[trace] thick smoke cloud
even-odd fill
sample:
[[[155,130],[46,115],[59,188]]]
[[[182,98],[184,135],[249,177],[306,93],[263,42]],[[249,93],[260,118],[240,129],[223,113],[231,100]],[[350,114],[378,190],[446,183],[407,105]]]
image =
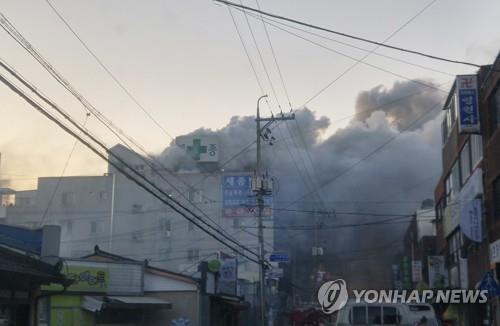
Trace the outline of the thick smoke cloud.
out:
[[[367,91],[361,92],[357,99],[355,108],[357,120],[364,121],[371,116],[373,112],[378,111],[385,112],[388,119],[391,123],[399,129],[404,128],[420,117],[423,110],[434,106],[439,100],[439,95],[434,88],[416,85],[414,82],[396,82],[392,87],[388,89],[381,85]],[[422,123],[431,120],[440,112],[437,109],[433,114],[429,114],[422,118]],[[431,81],[425,81],[421,82],[430,85],[434,85]],[[404,109],[400,108],[403,101]]]
[[[347,126],[325,139],[319,137],[330,127],[331,121],[326,117],[319,117],[308,108],[296,112],[296,121],[284,122],[275,125],[271,131],[276,140],[274,146],[263,145],[264,166],[279,180],[279,189],[275,196],[274,207],[296,210],[336,211],[336,215],[314,214],[275,210],[275,226],[304,225],[321,225],[323,230],[316,231],[279,230],[275,234],[275,244],[280,249],[289,246],[302,251],[305,257],[311,255],[311,246],[319,245],[325,248],[323,262],[330,271],[339,276],[351,275],[358,286],[373,286],[373,278],[378,277],[387,283],[390,276],[387,267],[395,253],[401,249],[403,233],[407,225],[402,223],[335,229],[328,229],[333,226],[371,222],[388,218],[362,215],[363,213],[384,214],[413,214],[424,199],[433,197],[433,190],[440,173],[440,136],[439,95],[436,90],[408,82],[396,82],[389,90],[379,86],[359,94],[356,106],[356,114]],[[221,162],[225,162],[255,139],[255,117],[233,117],[227,126],[217,131],[202,129],[196,130],[192,134],[218,134],[221,151]],[[253,171],[255,162],[255,147],[251,147],[224,167],[226,171]],[[174,169],[186,168],[190,163],[175,146],[169,146],[162,155],[164,162]],[[394,245],[373,255],[373,250],[390,243]],[[413,123],[432,107],[436,107],[434,111]],[[313,188],[318,191],[306,196]],[[390,141],[384,148],[380,146]],[[367,254],[371,247],[372,255]]]

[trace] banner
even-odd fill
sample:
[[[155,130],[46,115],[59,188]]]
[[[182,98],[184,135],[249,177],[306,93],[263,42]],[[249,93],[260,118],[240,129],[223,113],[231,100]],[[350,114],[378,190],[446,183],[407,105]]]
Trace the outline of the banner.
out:
[[[224,175],[222,179],[223,209],[223,217],[253,217],[258,216],[258,210],[255,196],[252,192],[252,176],[249,174],[241,174],[237,175]],[[263,217],[272,217],[272,206],[273,204],[272,195],[266,195],[264,198],[264,202]]]
[[[479,105],[478,104],[478,90],[477,75],[460,75],[456,77],[456,94],[457,108],[459,127],[459,133],[480,133]]]
[[[422,275],[422,261],[418,260],[414,261],[412,261],[412,281],[416,283],[421,282],[423,278]]]
[[[445,265],[445,260],[444,256],[427,256],[428,264],[428,282],[431,289],[440,289],[448,287],[448,280],[447,273]]]
[[[483,194],[482,170],[479,167],[471,176],[460,192],[460,214],[459,212],[460,220],[460,227],[464,235],[471,240],[477,242],[482,242],[483,238],[482,225],[482,199],[476,197]]]

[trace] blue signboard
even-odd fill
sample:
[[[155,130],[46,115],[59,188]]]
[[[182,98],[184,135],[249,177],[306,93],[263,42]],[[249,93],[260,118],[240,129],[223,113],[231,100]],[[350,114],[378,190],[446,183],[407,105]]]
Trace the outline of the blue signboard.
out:
[[[500,296],[500,287],[498,283],[496,281],[491,271],[490,271],[485,274],[480,282],[479,289],[488,291],[488,297],[495,297]]]
[[[239,174],[241,175],[224,175],[222,181],[223,205],[223,215],[226,217],[250,217],[257,216],[258,212],[255,195],[252,192],[252,176],[247,174],[248,175]],[[264,196],[264,205],[263,216],[270,217],[272,213],[272,196]]]
[[[459,120],[459,133],[479,133],[480,131],[478,96],[477,77],[476,75],[461,75],[456,77],[457,104],[457,108]]]
[[[290,261],[290,256],[288,252],[275,252],[270,255],[269,260],[272,262],[281,262],[285,263]]]
[[[42,229],[29,229],[17,226],[12,226],[8,225],[0,224],[0,243],[5,245],[19,249],[37,254],[41,254],[42,242],[42,236],[43,232]]]

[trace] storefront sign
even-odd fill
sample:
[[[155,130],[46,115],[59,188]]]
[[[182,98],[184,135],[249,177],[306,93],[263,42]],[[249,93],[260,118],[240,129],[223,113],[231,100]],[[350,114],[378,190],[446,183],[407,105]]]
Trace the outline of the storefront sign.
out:
[[[422,280],[422,261],[418,260],[414,261],[412,261],[412,281],[415,282],[421,282]]]
[[[239,175],[225,175],[222,179],[223,205],[223,215],[226,217],[252,217],[257,216],[258,210],[255,196],[252,192],[252,176],[249,174],[241,174]],[[272,217],[272,196],[265,195],[264,198],[264,204],[263,217]]]
[[[473,241],[478,242],[482,242],[483,238],[482,227],[482,199],[476,197],[483,194],[482,170],[479,167],[471,176],[460,192],[460,200],[459,204],[460,208],[460,227],[463,234]]]
[[[447,287],[448,284],[446,268],[445,267],[445,260],[444,256],[428,256],[428,282],[431,289],[441,289]]]
[[[143,266],[139,264],[100,262],[77,260],[64,260],[61,272],[74,282],[65,291],[70,292],[101,293],[118,295],[143,294]],[[47,286],[42,286],[42,290],[51,291],[61,291],[63,286],[52,284]]]
[[[457,106],[459,126],[459,133],[480,133],[479,105],[478,104],[478,98],[477,75],[460,75],[456,77]]]
[[[500,239],[499,239],[492,243],[491,242],[489,247],[490,255],[490,264],[493,265],[500,263]]]

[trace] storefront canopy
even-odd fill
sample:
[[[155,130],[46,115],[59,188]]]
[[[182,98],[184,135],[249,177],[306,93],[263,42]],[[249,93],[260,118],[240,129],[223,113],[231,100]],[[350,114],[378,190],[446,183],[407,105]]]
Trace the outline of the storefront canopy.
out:
[[[83,308],[89,311],[98,311],[102,309],[171,309],[173,305],[169,302],[161,299],[151,297],[143,296],[104,296],[100,297],[90,296],[84,296]]]

